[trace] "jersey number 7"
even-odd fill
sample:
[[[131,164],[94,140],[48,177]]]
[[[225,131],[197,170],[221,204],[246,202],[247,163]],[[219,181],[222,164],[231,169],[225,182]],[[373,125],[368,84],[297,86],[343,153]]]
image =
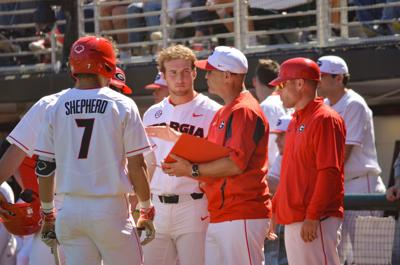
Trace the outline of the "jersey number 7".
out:
[[[78,158],[81,159],[85,159],[87,158],[90,144],[95,119],[93,118],[91,119],[75,119],[76,123],[78,127],[84,127],[84,130],[81,142],[81,144]]]

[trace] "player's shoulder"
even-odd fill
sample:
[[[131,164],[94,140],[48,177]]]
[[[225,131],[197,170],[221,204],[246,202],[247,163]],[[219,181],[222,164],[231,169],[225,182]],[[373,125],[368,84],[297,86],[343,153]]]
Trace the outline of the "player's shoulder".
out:
[[[38,100],[38,101],[33,105],[37,107],[41,107],[45,108],[49,105],[56,102],[61,96],[67,93],[72,89],[68,88],[53,94],[47,95]]]
[[[347,96],[346,99],[347,106],[355,107],[357,106],[362,107],[364,108],[368,106],[364,98],[353,90],[348,90],[346,93]]]
[[[220,109],[223,106],[214,100],[203,94],[199,93],[194,100],[194,102],[198,104],[201,108],[213,111],[216,111]]]
[[[159,116],[155,114],[157,113],[160,113],[160,117],[163,111],[165,111],[166,107],[170,105],[168,97],[166,97],[161,101],[150,106],[145,112],[143,116],[143,120],[144,122],[152,117],[158,118]]]

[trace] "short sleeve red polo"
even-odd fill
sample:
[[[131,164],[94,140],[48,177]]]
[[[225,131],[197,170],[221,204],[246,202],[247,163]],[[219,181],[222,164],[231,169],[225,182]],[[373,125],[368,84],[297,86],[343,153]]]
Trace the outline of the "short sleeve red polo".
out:
[[[212,223],[232,220],[245,219],[258,219],[271,217],[271,204],[268,193],[268,186],[263,180],[267,170],[267,153],[269,126],[256,99],[248,92],[242,92],[235,100],[218,111],[215,116],[211,124],[208,135],[208,140],[215,143],[228,147],[232,150],[230,157],[240,168],[244,170],[243,174],[221,178],[208,178],[204,187],[209,203],[210,218]]]

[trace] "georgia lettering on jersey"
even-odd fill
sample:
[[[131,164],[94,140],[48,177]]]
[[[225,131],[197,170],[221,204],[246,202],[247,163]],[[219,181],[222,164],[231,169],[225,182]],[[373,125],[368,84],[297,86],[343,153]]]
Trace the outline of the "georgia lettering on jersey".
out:
[[[169,126],[173,129],[179,132],[190,134],[198,137],[204,138],[204,128],[200,127],[197,127],[193,125],[185,123],[180,124],[180,123],[172,121],[170,121]],[[152,126],[165,126],[168,124],[165,122],[162,123],[149,125]]]
[[[89,113],[99,113],[104,114],[107,108],[108,102],[107,100],[99,99],[75,99],[77,100],[66,101],[64,105],[66,110],[65,114],[68,115],[74,114]]]

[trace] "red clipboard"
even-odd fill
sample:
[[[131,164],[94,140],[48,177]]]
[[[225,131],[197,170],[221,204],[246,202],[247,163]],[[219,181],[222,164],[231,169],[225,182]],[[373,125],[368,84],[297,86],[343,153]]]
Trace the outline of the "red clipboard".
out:
[[[168,155],[164,160],[168,163],[175,162],[175,160],[169,156],[171,153],[178,156],[183,158],[191,162],[197,163],[201,163],[208,162],[221,158],[229,156],[231,149],[211,142],[203,138],[201,138],[184,133],[179,137],[179,138],[173,147]]]

